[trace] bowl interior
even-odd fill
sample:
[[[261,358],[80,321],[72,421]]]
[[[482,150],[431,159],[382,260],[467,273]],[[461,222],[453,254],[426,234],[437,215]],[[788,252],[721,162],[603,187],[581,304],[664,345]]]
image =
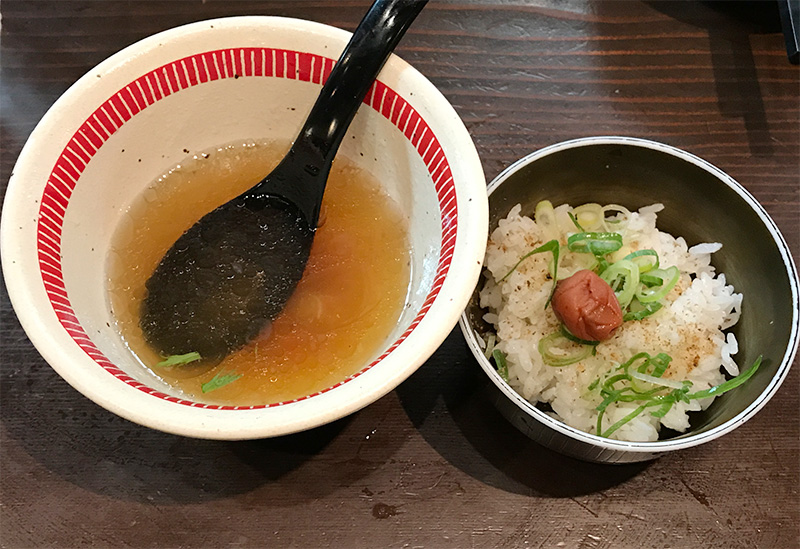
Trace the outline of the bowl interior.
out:
[[[797,321],[793,297],[797,284],[786,261],[786,255],[765,222],[763,211],[741,188],[737,189],[714,173],[687,159],[653,148],[617,142],[592,144],[563,148],[527,163],[520,161],[518,168],[496,184],[490,185],[490,232],[515,204],[522,204],[522,214],[532,216],[537,201],[548,199],[555,205],[566,203],[575,206],[588,202],[621,204],[631,210],[661,202],[666,208],[658,214],[658,229],[684,238],[689,246],[704,242],[720,242],[724,247],[712,256],[712,263],[743,296],[742,316],[733,330],[739,344],[739,353],[733,357],[743,370],[763,354],[763,363],[753,378],[743,386],[720,397],[704,412],[692,413],[692,429],[674,438],[693,436],[716,428],[735,417],[755,401],[772,382],[779,368],[790,360]],[[467,320],[478,333],[485,334],[491,329],[482,319],[476,290],[466,310]]]
[[[120,126],[96,152],[75,185],[64,220],[62,235],[62,263],[65,286],[78,319],[102,353],[112,362],[136,378],[170,394],[175,392],[133,358],[116,332],[107,327],[115,322],[103,290],[107,284],[106,266],[113,235],[130,203],[161,174],[192,154],[237,141],[260,140],[277,140],[288,144],[299,129],[319,90],[313,81],[275,77],[253,77],[221,79],[191,86],[158,100]],[[439,257],[441,237],[441,219],[436,192],[426,165],[413,145],[390,121],[374,108],[360,109],[338,154],[370,172],[399,206],[408,222],[412,262],[412,280],[408,294],[408,305],[378,354],[405,331],[418,312],[431,288]]]

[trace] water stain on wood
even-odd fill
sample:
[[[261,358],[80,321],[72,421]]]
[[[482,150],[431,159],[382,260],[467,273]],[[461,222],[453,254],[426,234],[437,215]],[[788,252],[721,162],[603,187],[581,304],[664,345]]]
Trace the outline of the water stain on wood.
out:
[[[398,514],[397,507],[388,505],[383,503],[378,503],[373,506],[372,510],[372,514],[374,518],[379,519],[385,519],[394,516]]]

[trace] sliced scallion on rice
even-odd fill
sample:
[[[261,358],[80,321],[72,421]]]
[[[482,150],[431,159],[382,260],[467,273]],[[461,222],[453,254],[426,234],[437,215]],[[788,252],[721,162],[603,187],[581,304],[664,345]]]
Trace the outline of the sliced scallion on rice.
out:
[[[592,355],[595,349],[594,345],[587,345],[575,342],[567,338],[560,332],[556,332],[541,339],[538,344],[537,348],[545,364],[555,367],[561,367],[576,363]]]
[[[554,257],[554,267],[552,275],[554,280],[556,278],[557,260],[558,258],[560,246],[557,240],[551,240],[529,252],[523,255],[508,272],[503,277],[498,280],[498,282],[503,282],[514,272],[525,259],[535,254],[549,251],[553,253]]]
[[[680,277],[680,272],[677,267],[672,266],[665,270],[657,269],[651,271],[652,275],[662,279],[664,281],[660,286],[654,287],[647,287],[643,285],[637,290],[635,295],[639,302],[644,303],[655,302],[665,297],[673,289]]]
[[[492,354],[494,350],[496,342],[497,337],[495,333],[490,333],[487,337],[486,346],[484,352],[484,356],[488,359]]]
[[[631,253],[625,256],[624,259],[633,261],[639,269],[640,274],[642,274],[659,267],[659,258],[657,252],[652,249],[643,249]],[[647,258],[655,258],[651,260]]]
[[[578,220],[572,212],[568,212],[568,216],[575,226],[580,232],[585,232],[585,230],[580,224]]]
[[[620,230],[626,228],[631,216],[631,212],[623,206],[615,204],[611,204],[603,207],[603,223],[605,230]]]
[[[588,345],[595,346],[599,344],[599,341],[590,340],[586,340],[579,338],[571,333],[562,323],[560,329],[561,334],[568,339],[574,342],[584,345]]]
[[[560,245],[558,241],[554,239],[538,247],[522,256],[506,275],[501,278],[498,282],[502,282],[510,276],[524,260],[533,255],[539,253],[550,251],[553,255],[551,274],[553,281],[553,286],[545,304],[545,309],[550,305],[557,281],[558,262],[559,260]]]
[[[581,232],[569,236],[567,240],[567,246],[570,251],[580,253],[590,253],[597,256],[603,256],[618,250],[622,247],[623,243],[621,234],[613,232]]]
[[[647,287],[660,286],[664,283],[663,279],[659,277],[647,274],[640,274],[640,282]]]
[[[636,298],[630,304],[627,312],[623,314],[623,322],[641,320],[653,314],[662,308],[663,304],[657,301],[645,304],[641,304]]]
[[[704,390],[686,395],[688,399],[700,399],[714,396],[718,396],[739,386],[752,377],[760,366],[763,357],[759,356],[755,362],[746,371],[742,372],[737,376],[717,386]]]
[[[492,355],[495,361],[496,368],[498,373],[504,381],[509,382],[508,371],[508,367],[505,354],[498,349],[493,349]]]
[[[536,203],[534,214],[537,225],[540,227],[545,238],[552,239],[557,239],[560,233],[553,204],[548,200],[544,200]]]
[[[630,372],[631,382],[638,381],[648,383],[652,386],[655,385],[675,389],[680,389],[684,386],[682,382],[670,379],[658,377],[634,370]]]
[[[636,294],[639,284],[639,270],[637,265],[630,260],[623,259],[612,264],[599,276],[610,285],[614,292],[622,309],[627,308]]]
[[[604,220],[605,216],[602,205],[595,203],[587,203],[574,208],[570,215],[573,219],[573,223],[577,226],[580,231],[596,231],[604,229]]]
[[[653,357],[646,353],[639,353],[630,359],[623,367],[625,373],[609,376],[601,386],[599,380],[592,384],[594,389],[600,386],[600,395],[604,400],[595,408],[598,412],[595,431],[599,435],[606,438],[650,408],[659,408],[651,413],[652,417],[663,418],[678,401],[688,403],[693,400],[718,396],[743,384],[754,375],[762,361],[761,355],[748,369],[737,376],[711,388],[691,393],[692,382],[687,380],[681,381],[661,378],[671,358],[663,352]],[[609,406],[622,402],[640,403],[637,408],[604,430],[602,426],[602,420]],[[651,389],[637,393],[635,387],[636,381],[650,383]],[[631,370],[631,366],[638,360],[643,360],[640,366]],[[615,384],[626,381],[629,385],[616,388]],[[650,374],[645,373],[652,363],[653,369]]]

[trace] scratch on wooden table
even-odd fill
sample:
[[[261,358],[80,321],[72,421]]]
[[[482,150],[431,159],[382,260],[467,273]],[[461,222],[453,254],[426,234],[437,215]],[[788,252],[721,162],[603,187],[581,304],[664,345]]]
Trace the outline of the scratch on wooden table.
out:
[[[593,516],[597,518],[599,515],[589,507],[586,504],[582,503],[575,498],[573,497],[568,498],[577,504],[584,509]]]
[[[719,516],[716,510],[710,502],[706,494],[701,491],[697,490],[693,488],[687,483],[685,479],[681,478],[680,481],[694,498],[697,501],[702,505],[710,510],[715,516]]]
[[[437,487],[446,474],[447,472],[445,471],[440,475],[436,481],[432,486],[428,487],[428,490],[431,490]]]
[[[618,511],[610,511],[611,514],[619,515],[629,519],[635,519],[640,521],[647,522],[646,518],[631,511],[626,512]]]

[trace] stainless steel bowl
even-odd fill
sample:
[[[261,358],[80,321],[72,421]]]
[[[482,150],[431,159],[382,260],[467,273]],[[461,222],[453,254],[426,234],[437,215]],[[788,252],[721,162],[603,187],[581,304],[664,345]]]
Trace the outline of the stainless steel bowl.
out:
[[[713,256],[713,264],[744,297],[743,314],[733,331],[739,343],[738,365],[751,365],[760,354],[764,357],[761,367],[746,384],[717,398],[706,411],[694,413],[690,430],[679,436],[654,442],[628,442],[612,440],[579,431],[547,415],[516,392],[499,375],[478,342],[493,329],[482,320],[477,288],[460,320],[461,329],[477,361],[492,381],[491,398],[504,416],[531,439],[564,454],[593,462],[622,463],[650,460],[662,454],[708,442],[740,426],[766,404],[786,377],[797,350],[800,324],[798,306],[799,285],[797,271],[785,240],[765,210],[747,190],[719,169],[689,153],[656,142],[624,137],[592,137],[563,142],[537,151],[507,167],[489,186],[490,230],[519,202],[523,214],[532,215],[537,202],[546,198],[555,204],[618,203],[632,210],[657,202],[666,205],[658,217],[659,229],[684,237],[690,246],[702,242],[722,242],[723,248]]]

